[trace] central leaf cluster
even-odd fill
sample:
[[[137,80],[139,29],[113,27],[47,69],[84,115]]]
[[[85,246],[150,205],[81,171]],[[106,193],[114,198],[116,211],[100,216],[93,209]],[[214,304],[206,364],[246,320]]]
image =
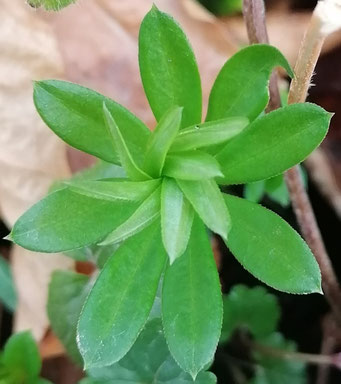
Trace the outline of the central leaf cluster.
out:
[[[237,118],[230,118],[186,128],[180,131],[183,107],[174,107],[164,114],[154,131],[150,134],[142,160],[134,158],[114,117],[104,102],[103,111],[107,128],[112,141],[113,149],[118,153],[119,159],[131,183],[124,181],[104,181],[72,182],[67,184],[76,191],[90,194],[104,192],[113,199],[127,199],[131,198],[141,203],[135,212],[120,226],[111,233],[102,241],[100,245],[106,245],[121,241],[138,232],[154,221],[161,214],[162,239],[171,263],[186,250],[195,211],[208,227],[226,240],[230,224],[227,208],[215,179],[224,176],[218,162],[212,154],[217,150],[217,145],[222,144],[239,133],[248,125],[248,119],[243,117]]]

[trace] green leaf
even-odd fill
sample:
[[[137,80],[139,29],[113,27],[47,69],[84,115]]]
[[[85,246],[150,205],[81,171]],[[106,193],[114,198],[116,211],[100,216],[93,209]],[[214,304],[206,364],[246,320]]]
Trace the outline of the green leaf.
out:
[[[281,173],[304,160],[321,142],[327,133],[331,115],[319,106],[307,103],[300,103],[281,108],[257,119],[240,134],[226,144],[224,148],[216,157],[220,164],[225,177],[219,181],[224,184],[238,184],[266,179],[277,175]]]
[[[250,201],[257,203],[261,201],[264,195],[265,191],[265,180],[261,180],[256,182],[246,184],[244,187],[244,198]]]
[[[274,47],[267,45],[252,45],[241,50],[230,59],[226,63],[221,70],[213,86],[209,99],[208,111],[206,120],[208,121],[237,116],[245,116],[251,121],[255,119],[264,109],[268,103],[269,99],[268,82],[273,69],[278,66],[282,66],[292,78],[294,76],[293,72],[289,64],[283,55]]]
[[[299,361],[284,359],[256,352],[254,353],[257,363],[255,377],[251,380],[249,384],[306,384],[307,380],[305,368],[305,364]],[[268,347],[282,351],[286,351],[290,353],[295,352],[297,348],[295,343],[291,341],[285,340],[283,336],[279,333],[275,333],[262,340],[262,344],[265,348]]]
[[[104,246],[123,241],[124,240],[138,233],[158,218],[160,214],[160,196],[161,188],[159,188],[151,194],[123,224],[118,227],[103,240],[100,244]]]
[[[145,383],[162,384],[182,384],[193,383],[192,378],[180,369],[170,354],[163,334],[161,322],[157,319],[148,322],[132,348],[124,358],[117,363],[109,367],[89,369],[88,373],[92,379],[88,383],[109,383],[122,384],[126,383],[135,384]],[[198,384],[216,384],[216,379],[214,375],[207,372],[202,372],[194,382]]]
[[[161,274],[165,265],[166,255],[162,245],[159,223],[155,223],[127,240],[106,263],[86,301],[81,314],[78,325],[78,346],[85,362],[85,368],[107,366],[118,361],[129,351],[147,320],[155,298]]]
[[[123,168],[120,166],[103,161],[98,159],[95,164],[83,170],[72,175],[71,179],[68,181],[79,181],[92,180],[115,179],[121,179],[128,178]]]
[[[167,156],[163,171],[163,175],[184,180],[196,180],[209,179],[223,176],[222,172],[221,172],[219,163],[210,155],[202,151],[190,151],[192,152],[174,153]]]
[[[162,117],[159,123],[151,135],[147,144],[147,149],[144,164],[144,168],[146,172],[154,177],[160,177],[168,151],[178,132],[180,127],[183,108],[177,107],[173,107]]]
[[[128,201],[141,201],[147,198],[160,184],[160,180],[152,180],[137,182],[122,180],[113,181],[109,180],[102,180],[98,181],[92,180],[79,180],[63,182],[68,186],[71,191],[90,197],[102,200],[115,201],[119,200]]]
[[[247,118],[243,117],[232,117],[234,118],[229,118],[217,120],[200,124],[181,130],[177,137],[175,139],[170,149],[171,152],[176,152],[192,150],[213,146],[223,143],[237,135],[247,126],[249,122]]]
[[[279,204],[284,207],[287,207],[290,203],[290,197],[288,189],[286,185],[284,176],[285,175],[281,174],[277,176],[272,178],[265,181],[265,190],[271,199]]]
[[[204,226],[197,216],[194,220],[190,239],[185,253],[167,268],[164,279],[162,302],[162,315],[165,334],[168,346],[172,355],[182,369],[189,373],[194,378],[213,358],[221,332],[222,316],[222,299],[219,278],[210,243]]]
[[[230,228],[230,216],[223,199],[223,197],[217,185],[214,180],[193,181],[177,180],[179,186],[188,200],[189,200],[195,210],[199,215],[201,219],[207,226],[211,230],[226,239]]]
[[[106,128],[103,113],[103,103],[105,102],[110,112],[115,118],[118,125],[130,151],[134,157],[141,161],[150,132],[146,126],[137,118],[122,106],[96,92],[81,86],[67,82],[54,80],[36,82],[34,86],[34,101],[38,112],[46,124],[63,140],[72,146],[76,148],[112,163],[119,164],[119,155],[113,148],[110,135]]]
[[[249,288],[242,285],[237,285],[232,288],[228,295],[224,295],[223,299],[224,309],[224,314],[221,341],[226,342],[237,328],[247,328],[255,338],[262,338],[270,335],[277,329],[277,325],[280,317],[280,308],[276,296],[269,293],[262,287]]]
[[[77,323],[85,300],[91,287],[89,283],[89,277],[87,276],[70,271],[55,271],[49,284],[47,310],[48,315],[51,326],[54,333],[62,342],[69,356],[77,363],[82,365],[83,361],[79,352],[76,341],[77,329]]]
[[[161,223],[163,244],[168,254],[171,264],[185,252],[189,240],[194,214],[193,208],[185,197],[175,181],[175,180],[168,178],[164,178],[162,185],[161,202]]]
[[[200,77],[195,58],[193,52],[185,34],[172,17],[165,13],[160,12],[154,5],[151,10],[144,19],[141,25],[139,37],[139,61],[141,76],[146,95],[152,110],[157,120],[160,120],[163,115],[172,107],[176,105],[184,107],[181,127],[187,127],[200,122],[202,111],[202,98]]]
[[[5,305],[7,309],[14,313],[17,305],[17,296],[13,279],[10,267],[8,262],[0,255],[0,298],[1,302]]]
[[[103,112],[105,119],[106,126],[111,136],[111,140],[113,149],[116,149],[120,159],[120,161],[127,174],[132,180],[141,181],[150,179],[152,178],[139,168],[128,148],[127,144],[119,128],[109,110],[106,104],[104,102],[103,107]]]
[[[76,2],[76,0],[28,0],[28,4],[35,8],[43,7],[47,10],[50,11],[57,11],[72,4]]]
[[[284,292],[300,294],[315,293],[321,293],[321,277],[318,265],[311,251],[300,235],[275,213],[256,204],[230,195],[223,195],[231,216],[232,226],[227,243],[228,247],[241,264],[258,279],[276,289]]]
[[[6,344],[1,359],[2,370],[8,373],[8,383],[19,383],[36,384],[41,368],[41,362],[38,348],[30,332],[22,332],[12,335]]]
[[[66,188],[57,191],[49,195],[36,204],[23,214],[15,224],[10,236],[11,240],[23,247],[34,251],[47,252],[60,252],[83,247],[96,243],[101,240],[116,227],[123,223],[137,209],[138,203],[128,202],[99,200],[93,198],[75,193]]]

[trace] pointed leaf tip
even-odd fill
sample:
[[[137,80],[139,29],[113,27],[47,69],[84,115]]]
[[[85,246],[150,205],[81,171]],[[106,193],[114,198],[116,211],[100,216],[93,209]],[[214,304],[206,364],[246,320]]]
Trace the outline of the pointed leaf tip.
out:
[[[151,9],[151,11],[157,12],[161,12],[160,11],[156,5],[157,4],[153,3]]]
[[[5,240],[13,242],[12,232],[10,232],[7,236],[3,237],[3,240]]]

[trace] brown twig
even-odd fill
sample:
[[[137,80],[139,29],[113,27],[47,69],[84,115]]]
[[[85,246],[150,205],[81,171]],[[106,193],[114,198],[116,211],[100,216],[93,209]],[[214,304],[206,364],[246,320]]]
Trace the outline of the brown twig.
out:
[[[322,366],[332,366],[340,369],[340,353],[328,355],[320,354],[312,354],[288,351],[271,347],[257,343],[252,343],[252,349],[257,352],[261,353],[263,355],[284,360],[294,361],[298,361],[302,362],[306,364],[312,364]]]
[[[341,290],[330,260],[325,248],[323,240],[307,193],[304,187],[298,167],[294,167],[286,173],[286,181],[295,213],[302,233],[313,253],[320,267],[322,278],[323,290],[338,323],[341,324]],[[319,21],[313,16],[311,23],[301,47],[295,71],[296,76],[291,85],[288,99],[289,103],[303,102],[306,98],[312,76],[324,39],[323,35],[318,33]],[[244,0],[243,5],[244,19],[245,17],[250,42],[264,43],[268,42],[268,37],[266,27],[264,4],[263,0]],[[273,81],[270,85],[270,105],[273,110],[281,105],[276,98],[272,95],[278,93],[278,86],[277,81]]]
[[[269,44],[269,39],[266,26],[265,11],[264,1],[244,0],[243,5],[243,12],[245,21],[247,28],[248,37],[251,44],[261,43],[264,44]],[[275,70],[270,79],[269,87],[270,95],[270,99],[269,103],[267,107],[267,113],[278,108],[281,106],[281,102],[280,95],[278,87],[278,76]]]

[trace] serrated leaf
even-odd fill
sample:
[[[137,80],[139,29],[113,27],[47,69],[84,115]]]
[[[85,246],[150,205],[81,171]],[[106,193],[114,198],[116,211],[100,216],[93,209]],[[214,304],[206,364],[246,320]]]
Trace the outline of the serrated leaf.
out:
[[[222,119],[200,124],[181,130],[177,137],[175,139],[170,149],[170,152],[176,152],[192,150],[213,146],[223,143],[237,135],[247,126],[249,122],[247,118],[243,117],[232,117],[230,118]]]
[[[236,329],[241,327],[246,329],[251,332],[253,336],[257,339],[265,337],[275,332],[280,316],[280,308],[276,296],[269,293],[262,287],[249,288],[242,285],[238,285],[233,287],[229,293],[223,297],[224,312],[222,332],[220,341],[224,342],[228,340]]]
[[[9,311],[14,312],[16,308],[17,302],[17,296],[13,279],[9,263],[0,255],[0,300],[6,307]]]
[[[76,340],[78,319],[85,300],[90,290],[91,286],[88,276],[70,271],[55,271],[52,276],[49,286],[48,294],[47,311],[49,319],[53,332],[62,342],[69,356],[77,363],[82,365],[83,361],[78,349]]]
[[[168,254],[171,264],[185,252],[189,240],[194,214],[193,208],[180,189],[174,179],[164,178],[162,185],[161,202],[161,223],[163,244]]]
[[[160,120],[163,115],[172,107],[176,105],[184,107],[181,126],[186,127],[200,122],[202,111],[202,97],[200,77],[195,58],[193,52],[185,34],[172,17],[165,13],[160,12],[154,5],[151,10],[145,17],[141,25],[139,37],[139,61],[141,76],[145,92],[152,110],[157,120]]]
[[[178,185],[184,194],[207,227],[224,238],[226,239],[231,225],[230,220],[230,216],[222,195],[217,185],[214,180],[193,181],[177,180]]]
[[[6,344],[3,352],[1,356],[1,364],[2,374],[7,378],[6,383],[12,384],[17,383],[22,383],[35,384],[38,378],[41,368],[41,362],[38,348],[30,332],[22,332],[12,335]]]
[[[67,82],[54,80],[36,82],[34,86],[34,101],[38,112],[46,124],[63,140],[72,146],[83,151],[114,164],[120,164],[118,153],[113,148],[109,133],[106,128],[103,113],[103,102],[105,102],[110,112],[115,118],[130,151],[139,163],[142,159],[150,132],[148,128],[136,117],[123,107],[110,99],[96,92],[81,86]]]
[[[207,233],[203,224],[197,216],[193,223],[190,239],[185,253],[166,269],[165,273],[162,298],[162,317],[166,340],[171,353],[182,369],[189,373],[194,378],[213,358],[221,332],[222,314],[222,301],[220,284],[216,266]]]
[[[136,182],[125,180],[119,180],[115,181],[103,180],[98,181],[94,180],[86,181],[88,180],[70,180],[63,183],[68,186],[71,191],[90,197],[102,200],[115,201],[119,200],[126,201],[142,201],[152,194],[160,184],[160,180],[152,180]]]
[[[76,0],[27,0],[28,4],[35,8],[42,7],[49,11],[57,11],[72,4],[76,2]]]
[[[219,152],[216,157],[225,176],[219,181],[223,184],[238,184],[263,180],[277,175],[281,173],[304,160],[321,142],[327,133],[331,115],[319,106],[307,103],[300,103],[281,108],[257,119],[241,133],[225,145],[224,149]]]
[[[305,364],[299,361],[291,360],[287,360],[282,358],[274,357],[255,352],[254,354],[257,361],[255,376],[250,382],[249,384],[307,384],[307,379],[305,369]],[[265,347],[268,347],[280,350],[280,351],[295,352],[297,348],[295,343],[291,341],[285,340],[283,336],[279,333],[273,333],[273,334],[263,339],[261,344]]]
[[[118,227],[103,240],[100,244],[104,246],[120,242],[138,233],[150,224],[159,217],[160,213],[160,198],[161,188],[159,188],[151,194],[123,224]]]
[[[273,69],[278,66],[282,66],[292,78],[294,74],[289,64],[280,51],[269,45],[262,45],[261,44],[247,47],[241,50],[226,62],[219,74],[214,84],[210,95],[206,121],[210,121],[235,116],[245,116],[252,122],[264,109],[268,103],[269,99],[268,82]]]
[[[144,163],[144,168],[146,172],[154,177],[160,177],[168,151],[178,132],[180,127],[183,108],[177,107],[173,107],[163,116],[155,129],[152,133],[147,144],[147,148]]]
[[[290,293],[302,294],[313,293],[321,293],[321,274],[317,263],[312,253],[307,245],[297,232],[287,223],[276,214],[260,205],[229,195],[223,195],[230,213],[232,225],[227,242],[227,246],[242,265],[259,280],[278,290]]]
[[[105,119],[105,123],[109,133],[113,148],[116,149],[120,159],[120,162],[125,170],[128,176],[133,180],[140,181],[144,181],[152,178],[147,174],[141,169],[140,169],[132,155],[123,136],[121,131],[109,110],[106,104],[104,102],[103,107],[103,112]]]
[[[122,224],[137,208],[138,204],[134,202],[116,202],[96,199],[73,192],[66,188],[57,191],[49,195],[33,206],[21,216],[15,224],[10,235],[11,240],[27,249],[43,252],[60,252],[80,248],[94,244],[101,240],[115,228]]]
[[[158,223],[154,223],[133,237],[129,238],[106,263],[84,305],[78,324],[78,345],[85,363],[86,368],[108,366],[118,361],[129,351],[147,320],[155,298],[161,274],[164,268],[166,257],[162,244],[161,235]]]
[[[148,322],[132,348],[122,360],[110,367],[90,369],[88,373],[91,377],[89,383],[109,383],[121,384],[126,383],[135,384],[146,383],[161,384],[165,383],[170,384],[182,384],[193,383],[192,379],[189,375],[182,371],[170,355],[163,333],[161,323],[158,318]],[[198,384],[212,384],[216,383],[216,378],[212,373],[206,372],[202,372],[194,382]]]
[[[214,157],[202,151],[192,151],[188,152],[185,152],[169,154],[166,159],[162,173],[166,176],[183,180],[195,180],[212,179],[216,177],[222,177],[223,175],[220,169],[220,166]]]

